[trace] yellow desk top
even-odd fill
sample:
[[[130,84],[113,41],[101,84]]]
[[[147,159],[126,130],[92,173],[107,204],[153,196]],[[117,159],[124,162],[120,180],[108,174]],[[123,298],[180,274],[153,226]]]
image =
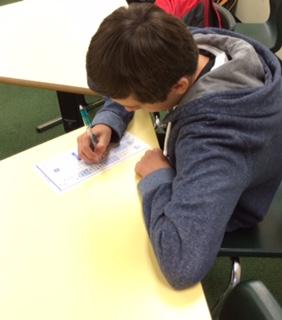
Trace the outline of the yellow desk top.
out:
[[[108,0],[104,1],[82,0],[25,0],[0,7],[0,40],[1,44],[0,57],[0,82],[67,92],[83,94],[94,94],[87,86],[85,64],[86,54],[90,41],[103,19],[118,7],[127,5],[125,0]]]
[[[176,291],[169,286],[160,272],[151,249],[143,221],[142,210],[136,186],[137,179],[134,172],[134,165],[142,154],[137,154],[97,176],[91,178],[65,193],[55,193],[35,170],[35,164],[50,157],[67,151],[76,145],[76,138],[82,128],[4,160],[0,162],[1,190],[0,235],[0,320],[61,320],[65,319],[102,320],[161,320],[211,319],[201,285],[182,291]],[[148,114],[142,111],[138,111],[129,130],[152,146],[157,144]]]

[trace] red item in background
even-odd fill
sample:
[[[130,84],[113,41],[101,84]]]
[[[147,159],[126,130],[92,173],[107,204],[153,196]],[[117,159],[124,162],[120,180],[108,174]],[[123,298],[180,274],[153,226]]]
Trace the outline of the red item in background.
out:
[[[155,4],[166,12],[184,21],[188,26],[205,27],[222,27],[221,22],[220,16],[214,5],[213,0],[156,0]]]

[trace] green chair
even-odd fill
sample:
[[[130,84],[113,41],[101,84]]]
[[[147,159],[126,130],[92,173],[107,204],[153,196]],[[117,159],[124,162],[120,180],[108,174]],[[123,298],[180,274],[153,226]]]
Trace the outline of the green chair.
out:
[[[230,11],[224,7],[216,3],[214,3],[214,6],[218,12],[221,18],[222,28],[230,30],[234,30],[234,29],[236,25],[236,21],[234,17]]]
[[[234,277],[238,279],[234,281],[239,281],[238,277],[240,272],[239,257],[268,257],[277,258],[282,257],[282,184],[278,190],[274,198],[271,206],[264,220],[255,227],[251,229],[241,229],[230,233],[226,233],[220,249],[219,256],[226,256],[231,258],[234,266],[233,271]]]
[[[230,257],[232,265],[231,272],[230,281],[227,288],[212,310],[212,315],[217,315],[226,297],[233,288],[240,283],[241,277],[240,257],[259,257],[282,258],[282,183],[274,198],[268,213],[265,219],[255,227],[251,229],[243,229],[228,233],[226,233],[224,238],[218,255],[224,257]]]
[[[282,320],[282,310],[281,308],[273,296],[263,283],[260,281],[252,280],[254,281],[243,281],[238,284],[228,295],[223,303],[223,305],[219,315],[219,320],[248,320],[252,319],[259,320]]]
[[[270,12],[268,20],[262,23],[236,23],[235,28],[234,26],[234,31],[245,35],[258,41],[262,43],[269,48],[272,52],[276,52],[281,48],[282,44],[282,0],[269,0],[269,4]]]

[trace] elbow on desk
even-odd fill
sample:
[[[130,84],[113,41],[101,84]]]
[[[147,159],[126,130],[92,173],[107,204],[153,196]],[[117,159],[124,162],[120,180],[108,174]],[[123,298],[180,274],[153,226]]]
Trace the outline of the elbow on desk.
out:
[[[161,270],[164,276],[168,282],[173,288],[177,290],[181,290],[186,289],[195,285],[201,281],[206,276],[212,265],[211,257],[207,257],[207,255],[201,254],[199,252],[193,253],[195,251],[190,249],[189,251],[179,250],[166,250],[160,247],[155,250],[158,262]]]
[[[197,270],[193,271],[188,270],[191,268],[184,268],[186,267],[181,268],[177,267],[173,270],[169,270],[165,269],[161,266],[162,271],[167,281],[174,289],[179,290],[183,290],[191,287],[202,281],[205,276],[206,276],[206,272],[202,272]]]
[[[208,240],[198,236],[196,231],[195,233],[191,227],[191,232],[186,232],[186,229],[181,228],[171,219],[167,219],[166,215],[161,215],[154,223],[148,224],[149,235],[158,263],[163,274],[167,281],[174,289],[181,290],[191,287],[203,280],[211,268],[215,261],[217,254],[217,245]]]

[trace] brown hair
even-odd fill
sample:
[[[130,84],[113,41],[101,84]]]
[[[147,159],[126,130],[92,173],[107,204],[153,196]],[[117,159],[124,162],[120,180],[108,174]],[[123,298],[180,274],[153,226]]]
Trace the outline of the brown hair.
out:
[[[91,89],[103,95],[118,99],[123,99],[132,94],[138,101],[145,103],[151,103],[164,101],[173,85],[183,76],[192,76],[195,72],[197,67],[198,51],[194,39],[183,22],[168,14],[152,4],[134,4],[117,9],[102,22],[98,30],[92,39],[87,54],[86,65],[89,85]]]

